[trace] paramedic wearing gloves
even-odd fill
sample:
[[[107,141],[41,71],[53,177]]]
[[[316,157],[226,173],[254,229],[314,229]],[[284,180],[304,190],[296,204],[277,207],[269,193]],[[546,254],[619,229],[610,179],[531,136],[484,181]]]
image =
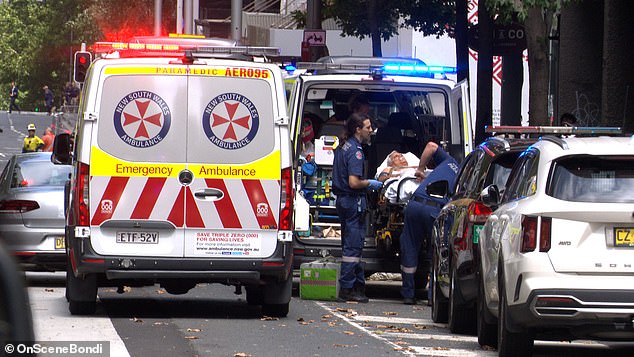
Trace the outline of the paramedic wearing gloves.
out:
[[[400,237],[401,265],[402,285],[401,294],[404,299],[404,303],[410,305],[416,304],[415,295],[415,273],[417,269],[421,248],[425,241],[425,257],[429,257],[431,252],[431,235],[433,223],[444,204],[448,201],[448,198],[431,197],[427,194],[426,187],[430,184],[447,179],[450,188],[452,187],[459,169],[458,163],[437,144],[433,142],[428,142],[422,154],[416,176],[424,179],[413,194],[404,211],[404,224],[403,231]],[[426,176],[424,173],[425,167],[432,159],[436,166],[434,170]],[[428,293],[428,302],[430,299],[432,286],[430,278]]]
[[[365,239],[364,215],[366,208],[366,189],[376,190],[381,188],[382,183],[376,180],[363,179],[364,155],[362,145],[370,142],[372,130],[371,122],[367,114],[355,113],[350,116],[346,122],[342,143],[334,150],[333,175],[333,191],[337,197],[336,206],[341,225],[342,237],[341,241],[342,249],[341,267],[339,280],[340,288],[338,301],[354,301],[364,303],[369,302],[365,294],[365,279],[363,267],[361,263],[362,251]]]

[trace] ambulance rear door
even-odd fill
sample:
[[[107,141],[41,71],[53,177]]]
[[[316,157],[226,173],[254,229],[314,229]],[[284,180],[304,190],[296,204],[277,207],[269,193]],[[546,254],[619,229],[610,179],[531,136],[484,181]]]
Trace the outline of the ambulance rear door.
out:
[[[281,193],[281,174],[280,129],[276,124],[276,118],[280,118],[279,108],[285,108],[277,101],[284,100],[280,77],[277,84],[273,77],[274,67],[260,63],[222,61],[207,65],[191,65],[188,80],[188,131],[182,143],[187,149],[187,169],[192,179],[191,184],[185,187],[185,239],[184,252],[186,257],[206,257],[247,258],[267,257],[273,254],[277,246]]]
[[[97,97],[93,113],[85,113],[85,119],[93,129],[90,152],[90,207],[91,243],[97,254],[119,256],[138,256],[183,257],[185,197],[180,173],[186,168],[187,156],[186,138],[187,134],[187,66],[175,64],[158,64],[147,61],[122,60],[107,65],[98,72],[100,86],[88,95]]]

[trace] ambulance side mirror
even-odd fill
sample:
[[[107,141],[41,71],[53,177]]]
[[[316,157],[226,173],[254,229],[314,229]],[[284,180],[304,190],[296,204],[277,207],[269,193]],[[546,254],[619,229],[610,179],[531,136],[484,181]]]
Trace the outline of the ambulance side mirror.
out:
[[[55,138],[53,146],[53,152],[51,158],[52,163],[56,164],[67,165],[72,164],[72,145],[71,138],[70,134],[66,133],[59,133]]]

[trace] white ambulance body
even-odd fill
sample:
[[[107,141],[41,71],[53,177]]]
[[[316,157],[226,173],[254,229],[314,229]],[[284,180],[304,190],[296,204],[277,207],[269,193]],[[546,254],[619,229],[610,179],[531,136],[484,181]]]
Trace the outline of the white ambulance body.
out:
[[[133,51],[122,52],[119,59],[103,58],[93,62],[84,85],[75,135],[73,162],[75,169],[69,189],[66,242],[69,259],[68,292],[71,313],[94,313],[97,287],[103,284],[119,286],[158,283],[171,293],[184,293],[200,282],[216,282],[246,288],[248,302],[263,305],[264,314],[283,316],[287,314],[291,294],[292,226],[291,148],[282,74],[276,65],[251,60],[246,48],[226,48],[224,54],[202,52],[203,48],[191,48],[187,55],[170,45],[171,53],[146,51],[159,45],[147,46],[142,57],[136,57]],[[56,144],[56,160],[63,158],[63,137]]]

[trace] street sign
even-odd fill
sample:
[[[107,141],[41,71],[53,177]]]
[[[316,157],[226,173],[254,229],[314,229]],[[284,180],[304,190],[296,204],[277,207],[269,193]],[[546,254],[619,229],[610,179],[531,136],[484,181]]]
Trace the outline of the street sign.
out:
[[[308,43],[309,46],[325,46],[326,44],[326,31],[324,30],[304,30],[304,34],[303,39],[304,42]]]
[[[519,24],[494,24],[493,35],[493,56],[502,56],[522,52],[526,47],[526,37],[524,27]],[[478,25],[474,25],[469,28],[468,39],[468,44],[471,49],[475,51],[478,51],[479,44]]]

